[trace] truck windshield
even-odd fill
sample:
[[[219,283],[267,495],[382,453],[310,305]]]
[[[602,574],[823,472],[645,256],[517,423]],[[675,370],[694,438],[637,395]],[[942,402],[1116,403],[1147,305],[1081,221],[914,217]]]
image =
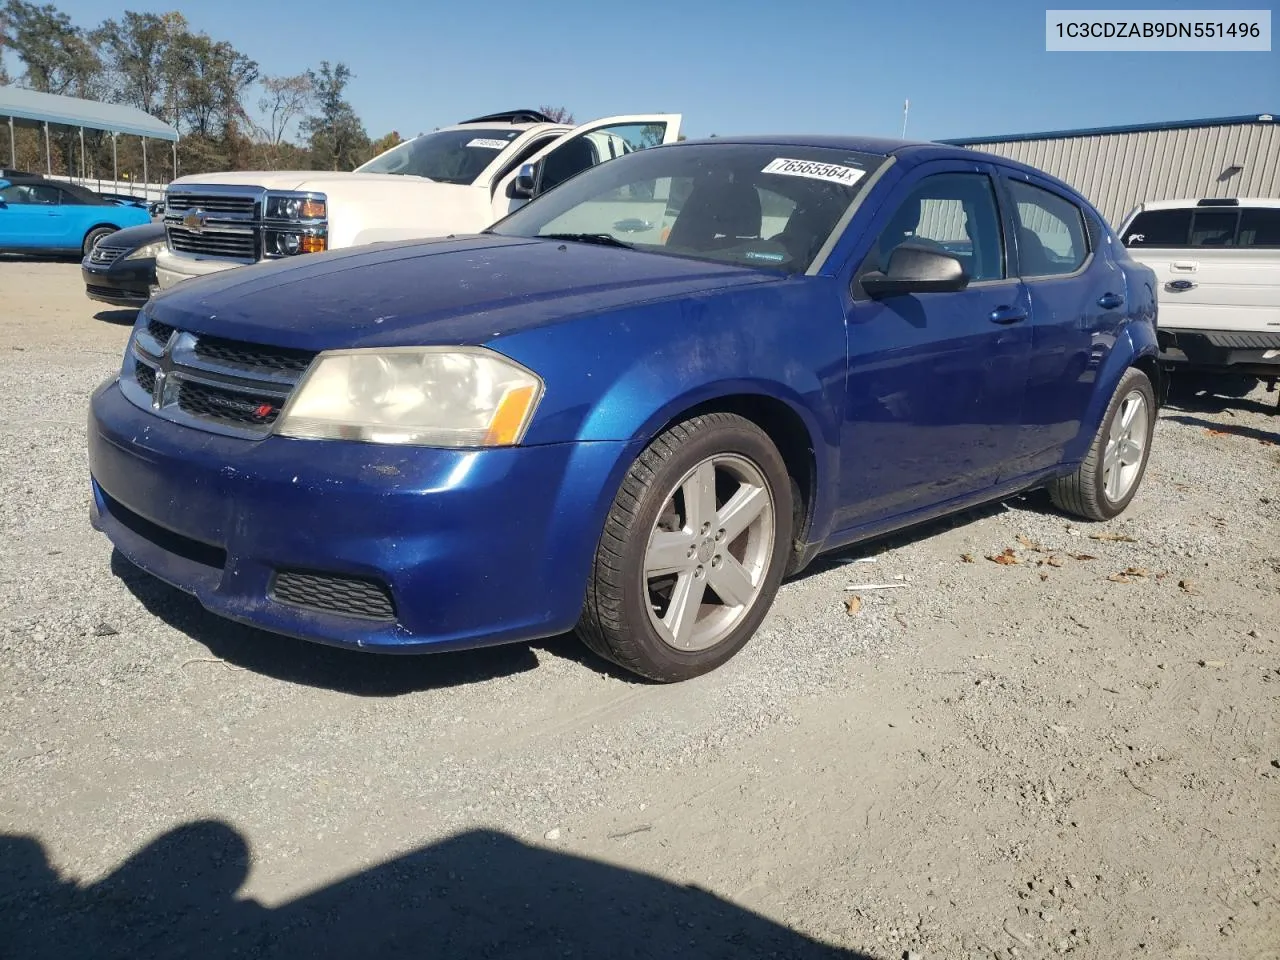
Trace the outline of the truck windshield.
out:
[[[521,134],[522,130],[473,128],[466,130],[439,131],[412,139],[357,168],[355,172],[416,176],[453,184],[471,184],[487,166]]]
[[[500,235],[552,239],[621,246],[654,254],[724,262],[786,273],[803,273],[814,263],[844,215],[885,157],[833,148],[746,143],[712,143],[652,147],[595,166],[563,182],[494,225],[489,231]]]

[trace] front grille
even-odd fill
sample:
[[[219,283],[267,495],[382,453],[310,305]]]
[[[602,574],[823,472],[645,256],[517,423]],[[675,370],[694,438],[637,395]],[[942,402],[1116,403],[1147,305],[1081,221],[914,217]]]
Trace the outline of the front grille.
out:
[[[230,213],[252,217],[256,215],[257,202],[254,197],[176,193],[170,193],[166,200],[166,212],[181,213],[197,209],[210,213]]]
[[[125,249],[118,247],[106,247],[100,244],[93,248],[89,257],[89,263],[96,265],[107,265],[113,263],[125,253]]]
[[[174,331],[175,327],[150,318],[147,324],[147,331],[151,337],[157,341],[162,346],[166,343]]]
[[[152,394],[154,390],[156,379],[156,374],[153,368],[140,360],[135,361],[135,377],[140,387],[148,394]]]
[[[190,380],[179,380],[176,393],[176,402],[181,411],[195,418],[239,426],[264,427],[273,423],[279,415],[281,403],[277,394],[260,393],[256,394],[222,388]]]
[[[394,621],[396,617],[393,601],[385,585],[370,579],[296,570],[278,570],[270,587],[270,596],[276,601],[296,606],[358,618],[381,621]]]
[[[169,245],[176,252],[230,259],[257,260],[257,241],[254,233],[225,232],[210,228],[197,234],[182,227],[169,224],[167,230]]]
[[[202,360],[248,371],[302,373],[316,356],[315,352],[247,343],[210,336],[200,336],[195,347],[195,354]]]

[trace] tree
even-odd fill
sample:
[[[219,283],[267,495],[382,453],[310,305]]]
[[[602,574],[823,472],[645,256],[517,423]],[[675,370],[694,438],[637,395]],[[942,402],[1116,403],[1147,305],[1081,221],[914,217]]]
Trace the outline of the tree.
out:
[[[392,148],[404,142],[404,140],[397,131],[393,131],[371,142],[365,154],[371,159]]]
[[[550,106],[545,105],[537,107],[537,111],[549,117],[553,123],[572,125],[576,123],[574,116],[568,109],[562,106]]]
[[[260,140],[273,147],[278,147],[284,142],[290,126],[297,117],[311,106],[314,100],[315,89],[308,73],[293,76],[263,77],[260,82],[264,92],[258,101],[258,107],[264,118],[265,123],[254,125]]]
[[[203,137],[226,137],[236,131],[242,122],[247,123],[247,114],[243,101],[244,93],[259,77],[258,63],[238,52],[227,41],[214,41],[206,34],[184,34],[174,54],[182,70],[178,117],[185,121],[191,133]]]
[[[105,20],[92,34],[109,75],[112,99],[132,105],[172,123],[178,120],[178,100],[181,72],[180,52],[189,33],[187,22],[181,13],[152,14],[126,11],[121,21]]]
[[[32,89],[43,92],[88,97],[100,92],[102,65],[85,31],[73,24],[68,16],[51,5],[39,6],[19,0],[7,0],[3,9],[3,46],[13,50],[24,67],[23,81]]]
[[[346,85],[355,77],[342,61],[332,65],[326,60],[321,62],[320,71],[308,71],[308,76],[315,90],[315,103],[319,112],[305,118],[300,130],[310,143],[314,165],[335,170],[355,168],[368,147],[369,139],[359,118],[345,96]]]

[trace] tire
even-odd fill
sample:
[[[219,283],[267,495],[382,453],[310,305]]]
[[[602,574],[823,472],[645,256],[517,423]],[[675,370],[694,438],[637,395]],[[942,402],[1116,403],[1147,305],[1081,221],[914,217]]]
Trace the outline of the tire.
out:
[[[793,484],[780,454],[767,435],[751,421],[723,412],[690,417],[659,435],[633,462],[611,507],[596,552],[577,633],[591,650],[629,671],[659,682],[678,682],[709,672],[731,659],[755,633],[775,597],[790,557],[793,519]],[[706,499],[690,496],[691,511],[685,504],[685,492],[709,491]],[[713,503],[715,508],[708,521],[702,519]]]
[[[1052,500],[1058,508],[1092,521],[1108,521],[1123,512],[1136,494],[1146,470],[1157,413],[1153,387],[1147,375],[1137,368],[1129,368],[1121,378],[1084,460],[1073,474],[1053,481],[1049,489]],[[1122,418],[1131,414],[1132,418],[1126,428]],[[1140,449],[1134,449],[1134,443],[1140,444]]]
[[[100,240],[115,232],[117,228],[102,226],[96,227],[89,231],[85,237],[82,247],[82,256],[88,256]]]

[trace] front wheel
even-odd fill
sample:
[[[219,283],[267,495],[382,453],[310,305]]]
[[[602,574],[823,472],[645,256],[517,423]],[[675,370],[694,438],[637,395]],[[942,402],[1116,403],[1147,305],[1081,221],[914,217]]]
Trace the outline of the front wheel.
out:
[[[82,249],[82,255],[87,256],[91,253],[95,246],[104,238],[115,232],[115,228],[109,227],[97,227],[88,232],[83,242]]]
[[[713,413],[690,418],[659,435],[633,463],[612,506],[597,550],[577,633],[593,651],[633,672],[660,682],[680,681],[708,672],[732,658],[757,630],[778,590],[792,543],[792,486],[784,461],[767,435],[753,423],[736,415]]]
[[[1084,460],[1072,475],[1054,481],[1050,488],[1051,499],[1059,508],[1096,522],[1108,520],[1122,513],[1136,494],[1147,465],[1156,417],[1154,390],[1146,373],[1131,367],[1121,378]]]

